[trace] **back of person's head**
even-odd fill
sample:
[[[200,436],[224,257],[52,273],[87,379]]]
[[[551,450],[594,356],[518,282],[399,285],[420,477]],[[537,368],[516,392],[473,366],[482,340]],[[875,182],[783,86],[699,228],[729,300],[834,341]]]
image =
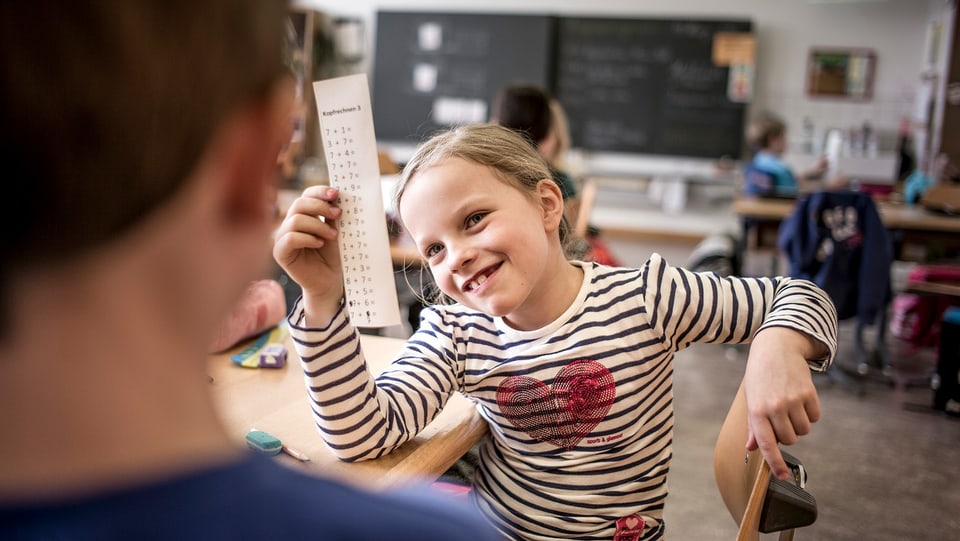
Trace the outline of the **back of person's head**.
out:
[[[755,153],[768,147],[773,139],[783,136],[786,132],[786,125],[782,118],[771,112],[767,111],[763,111],[754,116],[751,120],[747,128],[746,137],[746,141],[751,151]]]
[[[552,180],[548,165],[530,144],[516,132],[508,128],[491,124],[479,124],[458,127],[435,136],[420,146],[403,170],[394,198],[394,207],[398,209],[406,187],[418,174],[449,159],[458,158],[489,168],[498,179],[533,198],[540,180]],[[564,220],[561,225],[561,242],[566,238],[568,225]]]
[[[16,200],[3,212],[0,259],[0,312],[11,276],[37,266],[68,260],[119,236],[171,198],[192,174],[226,118],[244,104],[266,96],[284,71],[281,51],[287,3],[281,0],[161,0],[61,2],[57,1],[0,2],[0,68],[4,87],[0,93],[0,149],[4,171]]]
[[[552,97],[546,90],[532,85],[516,84],[506,86],[499,91],[494,101],[491,117],[492,122],[511,129],[526,136],[532,144],[536,146],[550,135],[553,123],[551,107]]]

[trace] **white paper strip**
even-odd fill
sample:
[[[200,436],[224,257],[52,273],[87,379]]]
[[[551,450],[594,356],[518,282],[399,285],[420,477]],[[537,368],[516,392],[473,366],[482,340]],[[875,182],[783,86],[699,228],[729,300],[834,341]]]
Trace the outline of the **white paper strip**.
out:
[[[357,74],[313,83],[323,144],[331,186],[339,189],[342,215],[338,223],[340,249],[344,276],[345,297],[352,324],[359,327],[382,327],[400,324],[399,306],[394,278],[382,196],[377,148],[366,74]]]

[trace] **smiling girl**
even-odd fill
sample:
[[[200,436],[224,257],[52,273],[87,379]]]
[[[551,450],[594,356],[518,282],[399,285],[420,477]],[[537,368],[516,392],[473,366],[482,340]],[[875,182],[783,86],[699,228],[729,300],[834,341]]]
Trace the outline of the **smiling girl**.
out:
[[[489,519],[509,538],[537,540],[571,538],[605,540],[661,539],[673,431],[672,364],[675,352],[695,342],[727,343],[752,342],[744,378],[748,405],[749,449],[759,448],[777,477],[789,475],[777,444],[794,444],[820,416],[819,404],[809,369],[824,370],[836,350],[836,314],[830,299],[812,283],[784,278],[725,278],[673,268],[655,253],[641,268],[617,268],[565,259],[563,245],[567,230],[561,193],[542,158],[521,137],[502,127],[466,126],[439,135],[422,145],[405,169],[395,198],[400,217],[441,290],[453,302],[424,309],[420,326],[392,366],[374,381],[368,375],[356,332],[343,305],[343,287],[336,239],[337,191],[326,187],[309,187],[291,207],[277,238],[274,256],[304,292],[288,318],[305,373],[314,416],[323,437],[342,460],[362,460],[381,456],[412,438],[436,416],[455,391],[471,397],[491,431],[482,444],[472,498]]]

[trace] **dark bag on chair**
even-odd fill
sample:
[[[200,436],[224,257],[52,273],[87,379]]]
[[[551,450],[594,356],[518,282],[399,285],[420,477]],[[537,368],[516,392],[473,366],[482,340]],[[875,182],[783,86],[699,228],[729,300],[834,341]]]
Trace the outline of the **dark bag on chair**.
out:
[[[876,358],[885,370],[891,364],[885,343],[886,309],[892,295],[890,284],[890,269],[893,259],[893,246],[888,232],[880,217],[872,198],[867,194],[856,192],[816,192],[799,201],[794,211],[780,227],[778,246],[786,253],[790,267],[789,276],[810,280],[823,289],[836,306],[838,321],[858,317],[854,346],[858,373],[866,374],[871,364],[871,358]],[[828,372],[835,381],[848,386],[859,395],[864,391],[858,382],[852,380],[834,366]],[[872,357],[863,344],[863,329],[876,323],[877,327],[875,350]]]
[[[870,195],[856,192],[816,192],[800,200],[795,210],[780,227],[778,247],[786,253],[790,267],[789,276],[811,280],[826,291],[836,306],[840,321],[857,315],[863,324],[872,325],[878,313],[885,308],[891,297],[889,268],[893,260],[893,244]]]

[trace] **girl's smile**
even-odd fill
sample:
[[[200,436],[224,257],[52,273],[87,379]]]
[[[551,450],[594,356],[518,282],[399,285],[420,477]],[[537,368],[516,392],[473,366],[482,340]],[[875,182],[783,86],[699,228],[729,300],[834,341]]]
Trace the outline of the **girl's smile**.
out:
[[[480,293],[481,288],[493,274],[495,274],[500,265],[496,265],[483,271],[482,271],[466,282],[463,288],[465,292],[469,293],[473,292]]]

